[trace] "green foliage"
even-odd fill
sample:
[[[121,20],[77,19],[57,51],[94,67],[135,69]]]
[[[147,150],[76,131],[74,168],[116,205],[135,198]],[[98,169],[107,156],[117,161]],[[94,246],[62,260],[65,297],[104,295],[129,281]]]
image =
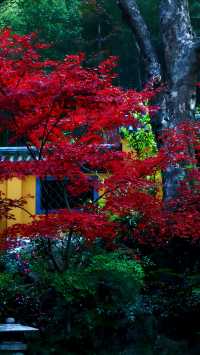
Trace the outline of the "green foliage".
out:
[[[12,275],[9,273],[7,273],[3,272],[5,273],[0,273],[0,290],[4,290],[8,288],[12,281]]]
[[[62,294],[68,302],[72,302],[75,299],[87,296],[97,296],[99,285],[103,282],[105,287],[106,284],[115,289],[115,299],[118,295],[120,301],[133,302],[137,298],[139,290],[142,284],[143,276],[143,271],[141,267],[134,259],[130,259],[120,252],[114,252],[112,253],[95,255],[88,262],[88,264],[76,270],[70,269],[61,274],[55,274],[52,283],[56,290],[62,293]]]
[[[135,150],[140,158],[143,159],[147,158],[147,157],[155,155],[157,151],[157,147],[154,135],[152,129],[150,121],[150,117],[148,114],[144,115],[139,115],[138,113],[138,119],[141,124],[141,128],[139,128],[135,131],[131,131],[126,128],[121,128],[121,131],[125,139],[127,140],[129,147]]]
[[[70,263],[68,267],[59,272],[52,269],[52,265],[42,253],[41,249],[34,250],[34,258],[32,258],[32,250],[21,251],[16,261],[13,257],[11,262],[6,259],[6,271],[0,275],[0,298],[4,300],[1,306],[1,318],[8,314],[23,322],[35,325],[43,329],[42,343],[34,343],[44,350],[41,354],[51,353],[56,354],[62,354],[63,348],[75,354],[95,353],[100,350],[109,348],[116,349],[123,347],[122,334],[126,334],[129,328],[134,329],[138,316],[142,312],[141,297],[141,290],[143,286],[144,273],[141,264],[135,260],[133,252],[130,256],[123,250],[107,251],[98,246],[94,246],[72,254]],[[143,320],[139,326],[143,327]],[[57,258],[60,255],[57,249]]]
[[[80,50],[81,33],[82,29],[81,25],[80,0],[39,0],[35,1],[31,0],[9,0],[0,5],[0,28],[7,27],[11,27],[16,33],[25,34],[31,32],[37,32],[41,41],[52,44],[52,48],[49,53],[57,56],[61,56],[72,51],[76,51]]]

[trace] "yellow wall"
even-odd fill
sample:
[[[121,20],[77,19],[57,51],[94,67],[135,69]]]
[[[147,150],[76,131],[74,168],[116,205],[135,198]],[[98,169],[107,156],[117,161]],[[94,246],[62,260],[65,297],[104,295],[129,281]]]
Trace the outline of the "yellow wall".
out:
[[[27,176],[22,182],[22,195],[24,198],[29,195],[30,196],[26,198],[26,204],[24,207],[31,215],[36,214],[36,177],[32,176]],[[32,218],[24,211],[22,211],[22,223],[26,223],[30,222],[30,218]]]
[[[4,182],[0,182],[0,190],[4,195],[3,194],[2,198],[5,197],[6,197],[7,191],[7,185],[6,181],[2,181]],[[3,221],[1,218],[0,223],[0,231],[4,230],[5,229],[7,225],[7,221],[4,219]]]
[[[21,180],[17,178],[14,178],[7,180],[7,192],[6,197],[10,199],[18,199],[22,197],[22,180]],[[17,222],[17,223],[21,223],[22,217],[22,210],[18,208],[16,208],[12,210],[12,214],[14,215]],[[13,221],[8,219],[7,224],[8,227],[13,224]]]
[[[156,185],[156,197],[161,200],[163,199],[163,182],[162,175],[161,171],[157,171],[153,177],[151,178],[153,178]],[[131,149],[126,139],[123,139],[121,140],[122,144],[122,151],[124,152],[131,153],[132,158],[134,159],[138,158],[137,155],[136,151],[133,149]]]
[[[15,220],[4,220],[0,221],[0,230],[10,226],[16,223],[26,223],[30,222],[31,218],[30,214],[32,215],[36,213],[36,195],[35,197],[36,191],[36,178],[33,176],[29,176],[23,179],[13,178],[6,181],[0,183],[0,190],[4,193],[6,198],[11,199],[16,199],[23,198],[26,200],[26,204],[24,206],[25,211],[19,208],[15,208],[11,211],[15,218]]]
[[[36,177],[32,176],[29,176],[23,179],[13,178],[6,181],[0,182],[0,190],[4,193],[6,198],[15,199],[23,198],[27,201],[23,208],[27,210],[27,212],[19,208],[15,208],[12,212],[15,217],[15,220],[0,220],[0,230],[4,229],[16,223],[27,223],[31,221],[31,215],[36,214]],[[156,196],[161,200],[163,196],[162,183],[162,177],[159,171],[155,174],[154,179],[157,185],[157,192]],[[130,152],[134,160],[137,156],[136,151],[131,150],[126,141],[127,140],[122,140],[122,151]],[[103,174],[99,174],[100,179],[103,181],[106,176]],[[102,198],[99,204],[105,204],[105,198]],[[103,190],[99,193],[101,194],[104,192]]]
[[[122,145],[122,151],[124,152],[131,153],[132,158],[135,159],[137,158],[137,154],[135,150],[131,148],[130,148],[129,144],[126,139],[122,139],[121,141]]]

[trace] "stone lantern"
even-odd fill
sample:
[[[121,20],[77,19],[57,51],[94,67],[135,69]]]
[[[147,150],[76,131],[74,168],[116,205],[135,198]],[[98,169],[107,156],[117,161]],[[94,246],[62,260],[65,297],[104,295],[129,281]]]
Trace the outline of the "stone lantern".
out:
[[[27,349],[27,346],[24,341],[24,336],[29,333],[38,331],[38,329],[36,328],[31,327],[22,325],[18,323],[15,323],[15,319],[13,318],[7,318],[5,324],[0,324],[0,354],[5,355],[11,354],[14,355],[24,355]]]

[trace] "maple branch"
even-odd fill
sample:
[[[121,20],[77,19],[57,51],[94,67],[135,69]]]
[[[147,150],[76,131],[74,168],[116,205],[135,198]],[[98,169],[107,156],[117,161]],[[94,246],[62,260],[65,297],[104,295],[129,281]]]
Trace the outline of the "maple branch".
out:
[[[44,147],[48,140],[49,136],[51,133],[54,127],[55,129],[59,123],[59,122],[61,119],[61,117],[59,117],[55,123],[51,126],[51,128],[47,131],[48,123],[48,117],[45,124],[47,126],[44,129],[44,131],[45,132],[46,129],[47,133],[46,131],[46,136],[45,138],[45,133],[44,133],[43,134],[42,140],[39,152],[39,160],[41,159],[42,155],[42,151]],[[50,111],[49,114],[50,114],[53,108],[53,103]]]
[[[31,217],[33,217],[33,215],[25,208],[21,206],[16,208],[19,208],[25,212]]]
[[[59,119],[57,120],[55,124],[51,126],[51,129],[47,130],[48,126],[48,115],[50,115],[53,108],[53,103],[50,111],[47,116],[47,120],[46,120],[44,129],[43,134],[41,145],[39,151],[39,160],[40,160],[42,156],[42,152],[44,147],[48,140],[48,138],[52,130],[52,129],[56,127],[58,122],[59,122]]]
[[[50,129],[49,131],[47,131],[49,119],[49,115],[50,116],[53,109],[54,102],[53,102],[49,111],[47,115],[46,113],[46,120],[44,128],[43,133],[42,139],[39,151],[39,160],[41,160],[42,154],[43,149],[47,141],[48,137],[50,133]]]
[[[35,153],[34,155],[34,152],[29,145],[28,141],[26,139],[22,138],[24,143],[26,146],[29,152],[33,159],[33,160],[37,160],[37,157]]]
[[[52,112],[54,105],[56,102],[56,100],[61,96],[57,95],[56,95],[53,100],[51,107],[47,115],[47,119],[46,120],[44,129],[43,134],[42,140],[39,153],[39,160],[40,160],[42,155],[42,151],[47,141],[49,136],[52,131],[52,129],[56,127],[59,122],[61,118],[59,116],[56,122],[51,126],[51,130],[50,128],[48,132],[47,130],[48,126],[48,119]],[[59,77],[60,81],[60,93],[62,90],[62,84],[63,86],[66,82],[66,80],[65,79],[63,83],[62,80],[58,72],[57,75]],[[46,134],[46,138],[45,136]]]
[[[102,198],[107,195],[107,194],[115,191],[119,188],[121,187],[119,186],[117,186],[114,188],[106,191],[97,198],[92,202],[93,204],[97,202]],[[121,183],[124,184],[124,182]]]
[[[97,196],[99,197],[95,199],[92,203],[95,204],[96,203],[102,198],[109,193],[115,191],[118,187],[117,188],[109,190],[105,192],[99,196]]]

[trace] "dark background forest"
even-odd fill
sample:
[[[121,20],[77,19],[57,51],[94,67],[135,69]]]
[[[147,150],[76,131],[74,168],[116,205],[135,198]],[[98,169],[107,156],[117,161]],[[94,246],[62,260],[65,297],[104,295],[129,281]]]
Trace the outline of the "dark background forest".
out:
[[[141,61],[140,50],[134,37],[132,32],[127,23],[127,19],[123,16],[115,0],[103,1],[105,0],[54,0],[50,1],[40,0],[35,1],[27,0],[6,0],[1,1],[0,14],[0,27],[10,27],[19,34],[25,34],[31,32],[37,32],[39,39],[52,45],[47,54],[53,57],[61,58],[68,53],[76,53],[81,51],[86,53],[86,65],[94,65],[111,55],[115,55],[119,57],[119,74],[118,83],[125,87],[134,87],[141,89],[143,81],[143,65]],[[159,0],[139,0],[138,4],[151,32],[153,36],[153,41],[162,60],[160,31],[159,30],[158,6]],[[192,23],[194,30],[198,37],[200,30],[200,3],[196,0],[190,0],[190,10]]]

